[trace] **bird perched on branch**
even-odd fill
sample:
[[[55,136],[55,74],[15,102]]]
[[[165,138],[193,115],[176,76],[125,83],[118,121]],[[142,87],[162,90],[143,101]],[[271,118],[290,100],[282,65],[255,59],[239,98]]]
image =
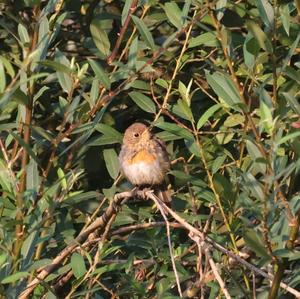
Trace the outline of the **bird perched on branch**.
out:
[[[119,157],[121,168],[124,174],[131,184],[140,187],[150,187],[154,189],[157,196],[163,201],[170,204],[171,197],[166,187],[165,179],[167,171],[170,169],[170,162],[164,142],[158,138],[158,137],[151,133],[148,127],[141,123],[134,123],[126,129],[124,136],[123,143]]]

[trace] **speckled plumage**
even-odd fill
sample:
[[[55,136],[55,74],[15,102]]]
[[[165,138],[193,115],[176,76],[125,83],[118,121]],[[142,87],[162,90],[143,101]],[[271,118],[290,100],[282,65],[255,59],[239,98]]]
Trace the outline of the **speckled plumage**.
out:
[[[144,124],[140,123],[134,123],[125,132],[121,151],[119,157],[121,168],[126,177],[133,185],[140,186],[145,185],[154,186],[163,185],[165,180],[166,173],[170,168],[170,161],[164,143],[159,138],[152,134]],[[166,193],[161,195],[164,201],[170,201],[170,196]],[[166,190],[161,192],[167,192]]]

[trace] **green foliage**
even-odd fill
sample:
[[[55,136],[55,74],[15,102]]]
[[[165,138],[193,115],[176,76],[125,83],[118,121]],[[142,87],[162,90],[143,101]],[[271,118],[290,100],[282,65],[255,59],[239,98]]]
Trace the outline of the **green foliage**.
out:
[[[209,237],[262,270],[273,271],[276,279],[270,288],[268,279],[231,260],[227,255],[214,249],[211,253],[231,298],[278,298],[286,298],[287,292],[278,286],[281,279],[295,289],[300,287],[299,227],[300,217],[299,181],[300,155],[299,129],[300,125],[299,85],[300,81],[299,44],[300,36],[299,1],[270,1],[266,0],[222,1],[181,0],[177,1],[108,1],[5,0],[0,5],[0,126],[1,130],[0,177],[0,298],[18,298],[32,279],[78,236],[81,231],[103,213],[116,193],[129,190],[131,186],[119,174],[118,154],[124,130],[134,121],[145,121],[166,142],[172,165],[172,210],[199,230],[207,226]],[[150,201],[137,201],[130,199],[102,231],[92,236],[97,242],[80,243],[33,291],[33,298],[54,298],[55,293],[64,298],[177,298],[178,294],[163,218]],[[184,297],[215,298],[223,293],[218,282],[208,266],[208,256],[200,255],[191,236],[183,228],[173,227],[170,235],[176,267]]]

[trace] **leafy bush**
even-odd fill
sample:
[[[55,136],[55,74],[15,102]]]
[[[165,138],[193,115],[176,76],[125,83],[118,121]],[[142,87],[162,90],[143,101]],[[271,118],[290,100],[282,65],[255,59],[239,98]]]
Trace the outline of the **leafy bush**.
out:
[[[43,298],[55,298],[55,294],[63,298],[173,298],[180,295],[178,279],[183,297],[215,298],[219,296],[239,298],[273,298],[297,295],[300,283],[299,229],[300,215],[299,185],[300,125],[299,85],[300,81],[299,47],[300,31],[299,19],[300,1],[228,1],[179,0],[175,1],[102,1],[90,0],[80,1],[6,0],[0,4],[0,90],[1,164],[0,277],[2,297],[11,298]],[[170,234],[166,233],[166,224],[160,212],[151,200],[128,199],[117,210],[112,202],[116,193],[130,190],[130,185],[119,175],[118,154],[124,130],[134,121],[143,121],[154,126],[153,131],[166,142],[172,165],[172,209],[179,218],[175,220],[169,215]],[[184,220],[206,236],[201,242],[177,222]],[[282,281],[291,287],[287,290],[279,287]],[[168,249],[168,234],[172,244],[172,255]],[[29,284],[37,277],[39,284]]]

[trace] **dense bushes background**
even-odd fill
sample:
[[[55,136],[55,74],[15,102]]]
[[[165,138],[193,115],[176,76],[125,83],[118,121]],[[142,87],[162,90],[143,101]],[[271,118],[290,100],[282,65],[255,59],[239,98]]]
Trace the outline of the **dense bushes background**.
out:
[[[172,164],[173,211],[229,251],[274,277],[270,282],[267,278],[221,251],[199,242],[169,216],[173,253],[183,297],[220,298],[224,295],[228,298],[294,298],[292,294],[279,287],[282,280],[295,291],[300,286],[299,223],[300,219],[299,178],[300,155],[299,52],[300,27],[299,22],[300,4],[298,0],[203,1],[199,0],[167,1],[23,0],[5,0],[0,3],[0,126],[1,130],[0,179],[1,190],[0,211],[0,292],[3,298],[17,298],[43,269],[66,248],[70,248],[81,231],[101,216],[113,200],[114,194],[131,188],[119,174],[117,157],[124,130],[134,121],[143,121],[153,125],[159,137],[166,141]],[[179,295],[168,244],[165,222],[152,201],[130,199],[105,220],[99,231],[94,231],[86,241],[77,238],[73,249],[30,292],[34,298],[174,298]],[[225,287],[217,280],[215,270],[219,273]]]

